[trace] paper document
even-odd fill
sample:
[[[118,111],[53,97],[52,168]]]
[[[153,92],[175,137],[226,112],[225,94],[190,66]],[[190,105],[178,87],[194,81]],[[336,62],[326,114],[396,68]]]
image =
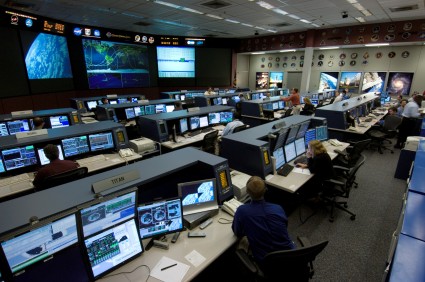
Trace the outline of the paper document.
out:
[[[191,251],[189,254],[185,256],[186,260],[187,260],[195,267],[199,266],[200,264],[206,260],[207,259],[200,254],[200,253],[195,250]]]
[[[307,175],[311,175],[311,174],[308,168],[303,168],[293,167],[295,168],[291,171],[293,172]]]
[[[190,266],[180,262],[164,256],[160,260],[152,270],[150,276],[154,277],[162,281],[167,282],[177,282],[181,281],[187,272],[189,270]]]

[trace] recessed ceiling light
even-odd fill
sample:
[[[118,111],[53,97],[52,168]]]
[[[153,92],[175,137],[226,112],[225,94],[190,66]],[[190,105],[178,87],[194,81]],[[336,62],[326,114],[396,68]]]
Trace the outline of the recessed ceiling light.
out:
[[[366,10],[360,10],[361,13],[365,16],[371,16],[372,14],[370,11],[365,9]]]
[[[370,47],[375,47],[383,46],[387,46],[391,45],[388,43],[376,43],[374,44],[366,44],[363,46]]]
[[[282,15],[286,15],[289,13],[285,11],[277,8],[276,8],[272,10],[274,11],[274,12]]]
[[[211,14],[205,14],[206,16],[217,19],[224,19],[222,17]]]
[[[287,52],[294,52],[297,50],[295,49],[287,49],[289,50],[284,50],[278,51],[282,53]]]
[[[362,23],[366,22],[364,18],[362,17],[355,17],[356,20]]]
[[[274,6],[264,1],[259,1],[255,4],[257,4],[262,7],[266,9],[271,9],[275,8]]]
[[[257,26],[255,26],[256,29],[265,30],[267,29]]]
[[[273,33],[277,33],[277,31],[275,30],[268,30],[270,29],[266,30],[267,31]]]
[[[311,25],[315,27],[320,27],[320,26],[314,23]]]
[[[294,19],[298,19],[297,20],[301,19],[301,18],[295,15],[291,14],[288,15],[288,16]]]
[[[328,50],[339,49],[339,47],[335,47],[337,46],[333,47],[324,47],[318,48],[321,50]]]
[[[204,13],[197,10],[186,7],[182,7],[181,9],[185,11],[194,13],[199,14],[204,14]]]
[[[255,52],[250,54],[254,55],[258,55],[265,54],[265,52]]]
[[[300,20],[300,21],[305,23],[310,24],[311,22],[307,20],[303,19]]]
[[[153,3],[155,3],[167,6],[178,9],[181,7],[179,5],[175,5],[175,4],[163,1],[160,1],[158,0]]]

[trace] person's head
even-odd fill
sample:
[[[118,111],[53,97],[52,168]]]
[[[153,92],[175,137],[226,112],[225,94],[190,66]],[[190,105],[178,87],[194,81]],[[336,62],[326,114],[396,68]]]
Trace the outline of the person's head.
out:
[[[102,104],[109,104],[109,102],[107,98],[102,98],[101,100]]]
[[[419,95],[415,95],[413,98],[413,99],[419,106],[420,107],[421,107],[422,99],[423,101],[423,96]]]
[[[45,122],[44,121],[41,117],[35,117],[33,120],[34,129],[42,129],[44,125]]]
[[[408,102],[408,100],[406,99],[402,99],[400,103],[400,106],[404,108],[405,106]]]
[[[291,90],[291,94],[297,94],[299,90],[297,89],[299,88],[292,88]]]
[[[388,110],[388,114],[391,115],[395,115],[397,112],[397,108],[395,107],[390,107]]]
[[[237,95],[240,97],[238,98],[244,99],[244,95],[242,94]]]
[[[311,140],[308,145],[308,149],[307,149],[313,157],[322,154],[327,153],[327,151],[325,147],[323,145],[319,140]]]
[[[247,190],[247,192],[251,198],[252,200],[256,201],[264,199],[264,195],[266,191],[266,185],[264,181],[264,180],[257,176],[252,176],[247,182],[246,186]]]
[[[132,97],[127,97],[127,102],[132,102]]]
[[[310,99],[307,97],[304,98],[304,103],[307,104],[311,105],[312,104]]]
[[[403,98],[401,94],[399,95],[397,95],[397,99],[400,103],[401,102]]]
[[[52,144],[48,144],[43,148],[45,156],[51,161],[55,160],[59,158],[59,151],[57,146]]]
[[[213,91],[213,88],[211,86],[207,88],[209,89],[206,91],[211,92]]]
[[[182,102],[181,101],[177,101],[174,103],[175,109],[173,110],[182,110],[183,108],[182,106]]]

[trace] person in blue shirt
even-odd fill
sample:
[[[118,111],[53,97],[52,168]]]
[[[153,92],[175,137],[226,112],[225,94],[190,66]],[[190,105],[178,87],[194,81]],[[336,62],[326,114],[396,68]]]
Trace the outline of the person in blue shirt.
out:
[[[264,195],[266,191],[266,184],[259,176],[252,176],[248,181],[246,185],[247,191],[252,200],[250,203],[240,206],[235,213],[232,225],[232,229],[235,235],[240,238],[246,236],[251,251],[254,258],[260,267],[266,254],[274,251],[294,249],[295,245],[290,238],[287,230],[288,220],[286,215],[282,207],[276,204],[269,203],[264,200]]]
[[[236,127],[244,125],[245,124],[241,121],[237,119],[235,119],[235,120],[227,124],[223,130],[222,135],[223,136],[225,136],[233,133],[233,132]]]

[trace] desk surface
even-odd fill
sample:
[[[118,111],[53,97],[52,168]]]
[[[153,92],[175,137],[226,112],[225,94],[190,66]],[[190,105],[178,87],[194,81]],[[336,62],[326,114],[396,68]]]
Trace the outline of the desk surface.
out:
[[[424,174],[425,176],[425,168],[424,166],[420,166],[420,164],[417,164],[417,161],[415,161],[414,169],[412,175],[409,185],[409,190],[412,191],[425,195],[425,179]]]
[[[346,130],[334,128],[328,128],[331,130],[345,132],[356,134],[364,134],[374,125],[386,115],[386,112],[376,112],[380,114],[377,116],[363,117],[359,118],[361,124],[357,124],[357,121],[354,128],[350,127],[352,129],[344,129]],[[364,122],[366,121],[364,120],[368,118],[372,118],[372,120],[368,122]]]
[[[203,132],[197,135],[190,137],[186,135],[185,137],[179,136],[177,138],[177,142],[170,141],[162,142],[160,145],[169,149],[176,149],[193,144],[194,143],[199,142],[203,140],[204,136],[213,131],[208,131],[210,132]],[[225,127],[226,126],[220,125],[216,126],[215,125],[212,129],[222,131]],[[219,135],[221,135],[221,132],[219,132]]]
[[[206,238],[187,238],[188,231],[181,232],[179,238],[175,244],[170,242],[173,234],[167,235],[167,241],[170,249],[166,250],[153,247],[148,251],[145,251],[141,256],[116,270],[110,274],[115,274],[130,271],[141,265],[148,265],[151,271],[163,256],[165,256],[191,266],[182,281],[190,281],[229,248],[237,241],[237,237],[232,233],[231,224],[220,224],[218,221],[219,218],[224,218],[232,220],[231,216],[220,210],[219,214],[213,218],[213,223],[206,228],[202,230],[198,227],[192,230],[196,232],[200,231],[205,232]],[[130,281],[146,281],[147,275],[147,269],[142,267],[131,273],[124,276]],[[201,254],[206,260],[196,267],[191,264],[185,257],[194,250]],[[123,278],[123,274],[98,280],[107,282],[127,280]],[[150,276],[149,281],[161,281]],[[148,239],[143,241],[144,246],[148,243]]]
[[[404,220],[401,232],[402,234],[424,241],[425,243],[425,225],[423,224],[425,217],[425,196],[414,192],[408,192],[407,201],[404,217]]]

